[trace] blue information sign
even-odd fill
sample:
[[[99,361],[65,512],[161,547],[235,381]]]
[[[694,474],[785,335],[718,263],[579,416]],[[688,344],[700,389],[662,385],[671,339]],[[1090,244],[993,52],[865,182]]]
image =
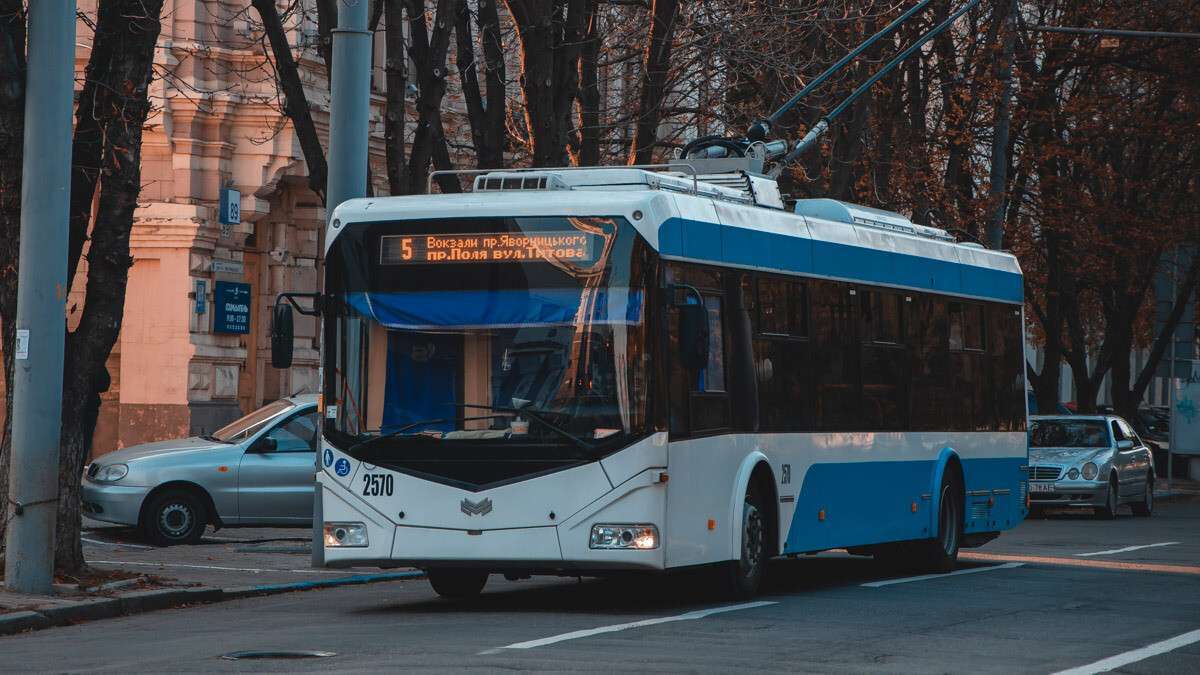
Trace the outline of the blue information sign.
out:
[[[221,333],[248,334],[250,329],[251,289],[250,284],[237,282],[217,281],[214,284],[214,315],[213,332]]]

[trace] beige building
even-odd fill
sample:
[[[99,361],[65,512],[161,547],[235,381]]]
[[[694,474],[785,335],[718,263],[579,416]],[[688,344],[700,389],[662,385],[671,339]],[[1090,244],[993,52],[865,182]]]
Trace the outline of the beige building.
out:
[[[265,402],[294,393],[317,390],[318,344],[314,319],[297,317],[294,368],[280,372],[270,367],[269,316],[275,296],[282,291],[318,289],[323,246],[324,208],[307,186],[307,171],[295,133],[280,112],[276,85],[253,27],[258,18],[246,3],[220,0],[166,0],[152,93],[157,109],[148,122],[142,150],[142,191],[131,237],[131,268],[122,334],[109,362],[113,387],[105,394],[94,442],[94,455],[146,441],[209,432]],[[319,134],[327,135],[328,95],[312,22],[293,19],[289,38],[298,51]],[[240,192],[240,222],[222,226],[217,215],[222,187]],[[383,99],[376,96],[372,147],[374,176],[384,176],[382,136],[378,121]],[[87,60],[90,31],[81,25],[77,64],[81,74]],[[248,304],[248,317],[235,307],[228,320],[220,321],[218,303]],[[69,307],[83,302],[81,282],[76,285]],[[248,298],[217,296],[218,289],[235,294],[248,290]],[[230,324],[245,320],[245,332],[229,332]]]

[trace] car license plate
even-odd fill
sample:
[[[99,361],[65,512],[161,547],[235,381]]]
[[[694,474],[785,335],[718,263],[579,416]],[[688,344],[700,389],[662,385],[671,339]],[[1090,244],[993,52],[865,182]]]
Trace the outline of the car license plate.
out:
[[[1054,483],[1041,483],[1029,482],[1029,493],[1048,493],[1053,492],[1054,487]]]

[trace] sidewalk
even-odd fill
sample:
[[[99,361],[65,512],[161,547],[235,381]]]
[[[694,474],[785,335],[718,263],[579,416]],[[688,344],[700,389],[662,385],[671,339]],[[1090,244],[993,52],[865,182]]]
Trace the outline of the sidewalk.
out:
[[[1172,497],[1189,498],[1200,497],[1200,481],[1191,480],[1180,478],[1174,478],[1170,482],[1165,478],[1160,478],[1156,481],[1155,497],[1159,499]]]
[[[264,528],[230,529],[214,533],[210,529],[199,545],[158,548],[145,544],[130,530],[85,519],[83,537],[85,559],[99,577],[83,584],[56,583],[54,597],[30,596],[9,592],[0,587],[0,635],[165,608],[344,585],[370,583],[422,577],[423,573],[410,569],[384,571],[373,568],[328,570],[310,568],[311,547],[308,528]]]

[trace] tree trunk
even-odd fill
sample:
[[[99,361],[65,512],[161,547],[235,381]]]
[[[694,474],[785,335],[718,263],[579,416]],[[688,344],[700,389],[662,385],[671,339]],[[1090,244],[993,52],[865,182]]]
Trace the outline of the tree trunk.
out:
[[[525,101],[526,125],[532,148],[532,162],[535,167],[562,166],[570,163],[567,152],[575,100],[578,96],[579,76],[578,65],[584,39],[586,0],[507,0],[507,5],[516,24],[516,30],[522,53],[520,83]]]
[[[88,76],[104,94],[97,94],[96,116],[103,135],[99,200],[88,257],[86,301],[78,328],[67,336],[61,441],[59,510],[56,537],[55,566],[61,572],[72,574],[85,567],[80,540],[80,483],[83,467],[89,455],[100,403],[99,395],[109,387],[107,360],[118,337],[122,321],[130,259],[129,240],[140,187],[142,129],[150,108],[148,92],[163,0],[100,0],[93,54],[112,54],[108,62],[89,62]]]
[[[452,28],[463,0],[438,0],[432,34],[427,26],[423,4],[420,0],[411,0],[408,9],[410,28],[410,51],[420,88],[416,105],[418,121],[409,157],[409,194],[424,194],[431,160],[438,169],[450,169],[441,113],[441,103],[446,91],[447,59]],[[459,180],[452,176],[442,176],[438,182],[443,192],[457,192],[461,190]]]
[[[657,132],[662,116],[662,109],[666,93],[666,84],[670,67],[674,28],[677,20],[678,0],[653,0],[651,11],[651,23],[649,39],[644,56],[641,77],[641,88],[634,137],[629,157],[629,165],[652,163],[652,154],[657,138]]]
[[[459,8],[455,30],[457,46],[456,61],[466,104],[478,169],[503,167],[504,118],[505,104],[503,90],[503,56],[498,25],[499,21],[494,0],[479,0],[477,20],[483,58],[482,63],[486,85],[486,95],[481,88],[479,74],[481,62],[475,50],[471,20],[471,8],[464,4]]]
[[[284,96],[284,112],[292,122],[301,146],[309,175],[309,186],[324,205],[328,170],[325,155],[311,115],[310,107],[299,74],[298,67],[291,51],[285,31],[273,0],[251,0],[251,4],[258,12],[263,21],[264,31],[272,49],[278,81]]]
[[[485,76],[484,147],[477,148],[477,159],[479,168],[499,168],[505,165],[504,156],[506,131],[506,68],[500,23],[496,0],[479,0],[477,20],[486,71]]]
[[[404,0],[385,0],[385,42],[386,110],[384,116],[384,129],[386,164],[390,195],[402,195],[406,193],[408,184],[405,157],[405,129],[407,96],[407,58],[404,33]]]
[[[1012,113],[1013,79],[1012,75],[1016,38],[1015,18],[1017,10],[1017,0],[995,0],[995,21],[1001,22],[1002,45],[1000,59],[996,62],[995,75],[1001,86],[1001,92],[994,113],[988,200],[989,209],[985,243],[996,251],[1002,248],[1006,206],[1008,167],[1011,161],[1009,137]]]
[[[23,169],[23,140],[25,93],[25,64],[26,27],[22,0],[0,0],[0,147],[6,150],[0,154],[0,342],[2,346],[5,393],[3,429],[0,433],[0,499],[7,499],[11,450],[12,382],[18,271],[22,173]],[[0,566],[4,559],[5,538],[9,505],[0,501]]]
[[[577,164],[581,166],[594,166],[600,164],[600,145],[602,133],[600,109],[601,97],[599,86],[599,66],[601,47],[599,32],[600,15],[597,11],[598,0],[588,0],[588,13],[590,18],[585,42],[581,49],[580,68],[579,121],[579,133],[580,139],[577,155]]]

